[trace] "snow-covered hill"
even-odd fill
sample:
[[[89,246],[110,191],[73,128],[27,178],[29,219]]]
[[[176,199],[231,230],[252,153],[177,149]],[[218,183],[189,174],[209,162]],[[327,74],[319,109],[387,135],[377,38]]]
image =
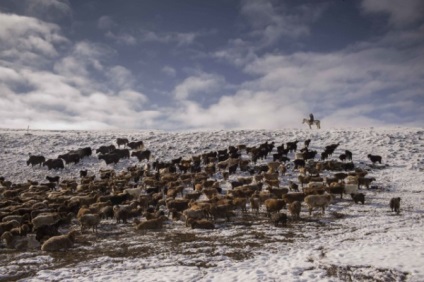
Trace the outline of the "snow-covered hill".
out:
[[[332,158],[336,158],[346,149],[352,151],[355,165],[369,170],[369,175],[376,178],[372,189],[362,191],[366,196],[365,205],[355,205],[348,196],[341,200],[337,198],[322,217],[318,211],[311,218],[302,205],[302,221],[289,223],[288,227],[282,228],[271,225],[263,215],[256,219],[252,214],[240,215],[230,223],[221,222],[215,231],[202,231],[186,228],[183,222],[172,222],[166,225],[165,231],[140,234],[134,231],[131,225],[117,227],[112,220],[103,220],[97,236],[88,232],[83,234],[78,240],[75,248],[66,253],[47,254],[40,251],[19,253],[0,249],[0,279],[20,278],[37,281],[102,281],[106,280],[127,281],[319,281],[357,280],[362,281],[424,281],[424,205],[423,201],[424,165],[424,130],[415,128],[362,128],[355,129],[301,130],[297,129],[272,131],[256,130],[185,132],[137,131],[34,131],[0,129],[0,176],[15,183],[31,180],[44,181],[46,176],[60,175],[61,179],[78,178],[80,169],[88,169],[94,172],[106,167],[124,170],[129,166],[139,164],[135,157],[108,166],[94,154],[78,164],[67,165],[63,171],[48,171],[46,167],[26,166],[29,154],[54,158],[70,150],[89,146],[94,149],[102,145],[114,144],[117,137],[144,141],[145,147],[152,151],[154,159],[167,160],[182,156],[186,158],[209,151],[226,148],[230,145],[245,144],[251,146],[274,141],[276,145],[290,141],[311,139],[311,149],[322,152],[325,146],[334,143],[341,143]],[[383,165],[378,169],[369,167],[368,154],[377,154],[383,156]],[[390,211],[389,202],[392,197],[401,197],[401,211],[398,216]],[[288,174],[280,179],[284,186],[290,180],[297,180],[297,171],[289,170]],[[221,186],[225,191],[231,187],[218,172],[214,177],[220,180]],[[244,174],[239,172],[233,178]],[[271,161],[271,157],[261,162]]]

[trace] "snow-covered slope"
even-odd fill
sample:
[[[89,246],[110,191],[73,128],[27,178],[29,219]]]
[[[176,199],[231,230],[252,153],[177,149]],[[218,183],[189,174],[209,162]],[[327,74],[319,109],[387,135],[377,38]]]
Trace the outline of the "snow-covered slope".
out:
[[[169,160],[181,156],[185,158],[208,151],[226,148],[230,145],[244,144],[254,146],[266,141],[274,141],[276,145],[290,141],[312,139],[310,148],[322,152],[325,146],[334,143],[340,143],[333,158],[348,149],[353,152],[353,160],[356,166],[368,169],[371,176],[375,177],[374,188],[362,191],[366,196],[365,205],[355,205],[350,198],[336,199],[325,214],[315,213],[310,218],[303,205],[301,222],[290,222],[287,228],[273,227],[264,216],[240,215],[231,223],[220,222],[215,231],[199,231],[186,228],[183,222],[170,222],[165,231],[142,234],[136,233],[131,226],[116,226],[112,220],[102,222],[98,236],[87,232],[78,240],[75,248],[66,253],[47,254],[40,251],[19,253],[0,249],[0,280],[12,277],[38,281],[50,281],[67,280],[90,281],[118,280],[135,281],[320,281],[356,280],[361,281],[424,281],[424,211],[423,207],[424,153],[424,129],[409,128],[363,128],[356,129],[301,130],[297,129],[276,131],[256,130],[190,132],[130,131],[46,131],[0,130],[0,175],[13,182],[25,182],[29,179],[43,181],[46,175],[60,175],[62,179],[79,177],[79,170],[86,169],[97,172],[102,168],[110,167],[94,155],[75,165],[67,165],[63,171],[47,171],[47,167],[25,166],[29,154],[54,158],[70,150],[89,146],[93,148],[114,143],[117,137],[125,137],[134,140],[143,140],[146,148],[152,151],[154,159]],[[383,156],[383,165],[378,169],[369,168],[368,154],[377,154]],[[390,211],[389,202],[392,197],[401,197],[401,211],[398,216]],[[137,158],[131,158],[114,165],[115,170],[123,170],[130,165],[138,164]],[[297,179],[297,171],[291,170],[282,180],[283,184]],[[221,187],[225,190],[230,188],[229,183],[222,180],[219,172],[215,177],[221,180]]]

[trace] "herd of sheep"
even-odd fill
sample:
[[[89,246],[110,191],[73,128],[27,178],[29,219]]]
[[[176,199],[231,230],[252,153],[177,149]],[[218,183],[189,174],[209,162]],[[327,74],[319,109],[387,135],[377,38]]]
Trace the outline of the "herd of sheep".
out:
[[[125,138],[118,138],[115,145],[102,146],[95,151],[99,161],[103,160],[108,164],[116,164],[123,158],[137,157],[139,164],[118,172],[113,169],[95,171],[81,170],[79,179],[63,179],[46,175],[46,182],[30,181],[23,183],[13,183],[0,176],[0,225],[1,247],[19,250],[38,249],[45,251],[55,251],[71,248],[80,232],[97,232],[104,220],[111,219],[120,224],[132,223],[135,230],[161,230],[167,221],[183,221],[188,228],[215,229],[219,221],[224,220],[229,222],[238,215],[249,212],[258,217],[262,210],[274,225],[286,225],[288,220],[296,221],[300,219],[302,207],[306,207],[311,217],[313,209],[320,208],[323,214],[337,195],[349,195],[354,203],[365,204],[365,195],[360,192],[361,188],[369,188],[375,178],[367,176],[369,171],[355,167],[349,149],[336,157],[332,157],[340,143],[327,145],[321,154],[309,148],[311,140],[305,140],[301,149],[297,148],[299,141],[289,142],[276,146],[274,142],[266,142],[253,147],[242,144],[185,158],[166,160],[150,160],[151,152],[145,148],[142,141],[130,142]],[[61,169],[65,166],[82,161],[94,153],[90,146],[59,155],[56,159],[47,159],[39,155],[30,156],[26,165],[42,165],[52,169]],[[400,213],[400,198],[392,198],[389,204],[392,211]],[[367,155],[372,163],[381,163],[381,156]],[[70,230],[64,235],[59,230]],[[288,213],[280,212],[286,208]]]

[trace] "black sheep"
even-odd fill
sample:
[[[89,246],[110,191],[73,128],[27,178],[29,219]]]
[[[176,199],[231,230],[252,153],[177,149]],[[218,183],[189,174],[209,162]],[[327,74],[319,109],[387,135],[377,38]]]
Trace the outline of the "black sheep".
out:
[[[365,201],[365,195],[362,193],[351,193],[351,196],[353,200],[355,203],[356,205],[359,202],[361,202],[363,205]]]

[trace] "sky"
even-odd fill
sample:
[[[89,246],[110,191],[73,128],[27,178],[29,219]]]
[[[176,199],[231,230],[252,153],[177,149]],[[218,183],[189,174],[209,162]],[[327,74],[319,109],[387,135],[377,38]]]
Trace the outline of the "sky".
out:
[[[304,128],[303,120],[312,112],[323,128],[403,126],[422,128],[424,121],[424,0],[220,0],[208,1],[188,0],[122,1],[100,0],[1,0],[0,6],[0,128],[56,129],[61,130],[153,129],[160,130],[260,129]]]

